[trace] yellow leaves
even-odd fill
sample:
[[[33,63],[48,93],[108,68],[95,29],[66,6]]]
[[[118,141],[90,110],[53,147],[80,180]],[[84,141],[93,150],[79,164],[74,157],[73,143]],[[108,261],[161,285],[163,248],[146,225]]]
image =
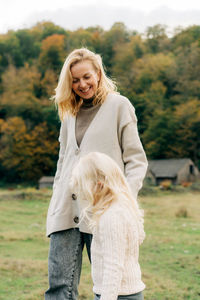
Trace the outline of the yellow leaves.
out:
[[[63,49],[64,44],[64,40],[65,36],[63,35],[58,34],[54,34],[47,37],[47,38],[42,41],[42,47],[41,47],[44,52],[48,50],[48,49],[52,47],[56,47],[58,50],[62,51]]]
[[[140,75],[143,73],[149,74],[151,77],[151,78],[155,80],[158,79],[160,75],[165,72],[169,67],[173,65],[174,61],[172,57],[170,55],[166,55],[162,53],[159,53],[155,55],[148,54],[143,57],[136,62],[135,67],[136,68],[139,70],[140,70]]]
[[[64,42],[65,36],[61,34],[54,34],[47,37],[47,38],[42,41],[42,46],[41,48],[42,50],[39,57],[39,64],[40,68],[44,73],[47,69],[51,69],[55,71],[61,70],[60,69],[64,59],[65,54],[64,47]]]
[[[0,126],[2,134],[0,139],[1,147],[0,156],[0,160],[2,164],[8,171],[12,169],[13,174],[17,173],[22,179],[29,180],[39,178],[43,174],[44,170],[51,169],[53,164],[52,157],[56,156],[58,147],[58,143],[56,139],[52,140],[52,133],[48,131],[48,128],[45,122],[40,124],[36,126],[29,132],[24,121],[19,117],[12,117],[7,120],[2,122],[0,118]]]
[[[17,92],[20,90],[33,91],[34,85],[39,82],[41,75],[35,66],[30,66],[26,63],[25,66],[21,68],[17,69],[12,65],[10,65],[6,71],[4,73],[2,77],[3,81],[3,86],[5,90],[13,89],[12,90],[13,92]]]
[[[37,101],[36,97],[34,97],[34,92],[35,86],[39,84],[40,78],[40,74],[34,66],[30,66],[26,64],[24,68],[17,69],[12,65],[10,65],[6,71],[4,73],[2,77],[2,83],[4,92],[1,98],[1,104],[9,107],[16,107],[22,105],[27,106],[32,103]]]
[[[2,119],[0,119],[0,135],[3,131],[4,120]]]
[[[41,82],[41,84],[45,92],[45,96],[47,96],[48,100],[54,93],[54,91],[56,87],[57,83],[57,77],[54,71],[49,69],[47,70],[46,71],[44,77]]]
[[[200,101],[196,99],[191,99],[193,100],[188,100],[188,102],[180,104],[176,108],[175,114],[177,118],[182,119],[189,120],[190,118],[190,122],[194,123],[195,122],[200,122]]]
[[[154,93],[152,94],[160,95],[164,96],[166,92],[167,89],[161,81],[156,81],[152,83],[150,88],[150,92]]]
[[[26,133],[26,127],[24,121],[19,117],[12,117],[7,120],[7,122],[5,121],[2,127],[2,133],[3,131],[5,135],[6,134],[10,136],[17,137],[22,135]]]

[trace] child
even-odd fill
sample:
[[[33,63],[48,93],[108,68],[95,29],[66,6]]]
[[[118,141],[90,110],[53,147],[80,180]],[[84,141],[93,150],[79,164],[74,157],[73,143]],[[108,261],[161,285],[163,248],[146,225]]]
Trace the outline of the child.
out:
[[[89,222],[89,225],[92,229],[93,236],[91,249],[93,289],[95,296],[95,300],[115,300],[119,299],[128,300],[142,300],[143,296],[142,292],[145,286],[141,279],[141,272],[139,262],[139,245],[143,242],[145,235],[143,228],[143,220],[142,213],[138,207],[137,201],[133,197],[123,173],[114,160],[102,153],[96,152],[91,152],[80,159],[78,163],[72,171],[71,188],[75,192],[80,204],[82,213],[80,222]]]

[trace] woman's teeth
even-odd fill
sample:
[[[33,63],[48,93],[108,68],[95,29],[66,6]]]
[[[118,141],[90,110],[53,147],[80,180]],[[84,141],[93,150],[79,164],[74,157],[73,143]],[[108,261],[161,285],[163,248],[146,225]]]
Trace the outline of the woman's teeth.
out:
[[[81,90],[81,92],[86,93],[88,92],[90,88],[89,88],[85,90]]]

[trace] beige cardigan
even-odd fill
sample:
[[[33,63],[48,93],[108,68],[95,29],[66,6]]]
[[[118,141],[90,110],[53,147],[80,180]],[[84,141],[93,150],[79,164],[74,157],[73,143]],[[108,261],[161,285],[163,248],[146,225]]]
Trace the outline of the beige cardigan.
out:
[[[76,118],[70,115],[67,115],[61,125],[59,140],[60,144],[60,148],[56,174],[54,179],[53,192],[48,211],[47,220],[47,236],[54,232],[77,227],[78,219],[80,212],[79,202],[75,195],[76,191],[70,190],[69,184],[71,172],[75,163],[79,160],[80,157],[90,152],[95,151],[101,152],[107,154],[116,161],[125,174],[131,188],[134,197],[137,198],[138,192],[142,185],[142,182],[146,173],[147,165],[147,160],[141,143],[138,135],[137,122],[134,109],[128,99],[120,95],[114,94],[109,94],[92,121],[83,138],[78,148],[75,135],[75,124]],[[83,223],[78,226],[81,231],[91,233],[86,224]]]
[[[125,201],[118,199],[116,203],[115,201],[100,217],[98,225],[94,228],[91,248],[92,272],[92,277],[94,285],[93,288],[94,293],[101,295],[101,300],[116,300],[119,295],[128,295],[137,293],[144,290],[145,286],[141,278],[141,271],[139,263],[139,244],[144,240],[144,229],[139,230],[139,226],[144,226],[137,221],[135,213],[129,207],[125,205]],[[143,231],[141,235],[140,234],[141,230]]]

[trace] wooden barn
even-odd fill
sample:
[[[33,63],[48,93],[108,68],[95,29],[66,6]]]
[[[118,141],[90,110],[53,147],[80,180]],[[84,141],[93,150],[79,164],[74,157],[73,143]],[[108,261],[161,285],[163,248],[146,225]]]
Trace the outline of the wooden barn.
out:
[[[163,159],[153,160],[149,161],[149,164],[147,173],[146,178],[150,179],[153,184],[158,185],[163,181],[166,180],[171,180],[172,183],[176,185],[176,184],[180,184],[184,182],[192,182],[198,179],[199,177],[199,171],[197,167],[196,167],[191,159],[187,158],[182,158],[184,159]]]

